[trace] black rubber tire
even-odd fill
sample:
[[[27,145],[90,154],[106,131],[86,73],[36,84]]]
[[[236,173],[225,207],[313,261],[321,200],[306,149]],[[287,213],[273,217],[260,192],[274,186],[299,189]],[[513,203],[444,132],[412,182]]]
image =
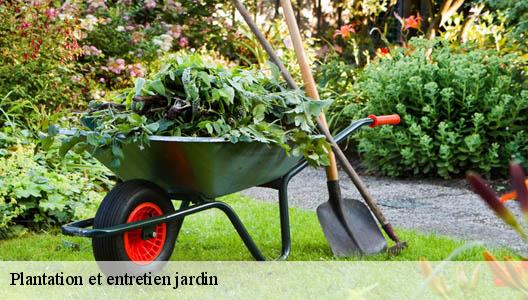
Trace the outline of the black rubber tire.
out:
[[[174,207],[170,198],[165,191],[153,183],[143,180],[136,179],[124,182],[119,184],[108,193],[103,200],[96,214],[94,221],[93,228],[104,228],[126,223],[129,216],[133,209],[139,205],[146,202],[151,202],[157,204],[161,209],[163,214],[168,214],[174,212]],[[109,270],[118,271],[114,266],[119,266],[120,271],[139,273],[152,271],[156,271],[162,268],[169,259],[172,254],[177,236],[176,227],[167,222],[165,242],[159,255],[152,263],[145,265],[136,264],[131,261],[126,252],[123,239],[123,234],[108,237],[96,238],[92,238],[92,247],[94,256],[104,273],[109,273]],[[104,266],[98,262],[119,261],[130,262],[127,264],[113,264],[113,266]]]

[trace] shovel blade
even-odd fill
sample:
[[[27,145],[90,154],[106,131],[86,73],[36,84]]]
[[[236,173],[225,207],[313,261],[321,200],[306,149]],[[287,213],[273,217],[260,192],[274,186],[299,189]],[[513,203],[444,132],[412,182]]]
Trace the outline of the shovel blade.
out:
[[[328,202],[321,204],[317,209],[318,218],[326,238],[334,255],[340,257],[347,257],[353,255],[367,254],[368,255],[378,253],[386,249],[387,245],[386,241],[377,224],[366,205],[357,200],[349,199],[342,199],[342,207],[344,220],[338,216],[340,215],[333,206]]]

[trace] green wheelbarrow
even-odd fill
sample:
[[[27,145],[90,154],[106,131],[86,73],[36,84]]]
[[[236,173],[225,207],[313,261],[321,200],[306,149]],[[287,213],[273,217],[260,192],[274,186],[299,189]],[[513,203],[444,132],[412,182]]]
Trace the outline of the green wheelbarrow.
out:
[[[215,200],[219,197],[256,186],[271,188],[278,191],[282,248],[277,260],[286,260],[291,250],[290,230],[288,210],[288,185],[291,179],[308,165],[304,159],[294,156],[289,156],[279,147],[257,142],[242,142],[234,144],[221,138],[199,138],[150,136],[150,145],[144,147],[136,143],[123,145],[124,158],[117,169],[111,167],[111,149],[98,149],[93,152],[93,156],[114,172],[123,181],[108,192],[97,211],[94,218],[78,221],[62,226],[62,232],[67,235],[87,237],[92,238],[93,253],[96,261],[130,261],[140,270],[147,271],[157,269],[160,262],[169,260],[185,217],[194,214],[211,209],[218,209],[225,213],[255,260],[265,260],[265,258],[233,209],[224,202]],[[335,137],[336,142],[342,141],[355,131],[366,125],[383,125],[383,123],[374,124],[375,116],[353,122]],[[70,135],[76,132],[73,130],[62,130],[62,134]],[[179,201],[178,209],[174,208],[173,201]]]

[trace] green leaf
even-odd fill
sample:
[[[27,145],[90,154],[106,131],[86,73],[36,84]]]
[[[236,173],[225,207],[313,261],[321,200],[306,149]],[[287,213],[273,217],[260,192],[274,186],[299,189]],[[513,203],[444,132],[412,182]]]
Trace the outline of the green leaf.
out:
[[[135,96],[141,96],[143,87],[144,87],[145,81],[145,79],[140,77],[136,80],[134,89],[135,93]]]
[[[234,104],[235,92],[233,88],[229,86],[224,86],[223,88],[218,90],[219,94],[223,99],[226,104],[230,105]]]
[[[112,153],[116,159],[121,160],[125,159],[124,158],[124,154],[122,149],[120,145],[114,144],[112,147]]]
[[[144,118],[138,114],[136,113],[130,113],[127,118],[128,118],[128,122],[133,126],[138,127],[142,125],[144,121]]]
[[[152,133],[156,133],[159,129],[160,128],[160,124],[158,122],[155,122],[151,123],[145,126],[146,129]]]
[[[257,104],[253,109],[254,123],[260,122],[263,120],[264,120],[266,109],[266,107],[262,104]]]
[[[163,84],[160,79],[158,79],[149,83],[149,86],[158,94],[163,96],[167,96],[165,88]]]
[[[79,143],[85,141],[86,139],[85,137],[77,136],[73,136],[64,140],[61,145],[59,149],[59,155],[62,157],[64,157],[69,150]]]

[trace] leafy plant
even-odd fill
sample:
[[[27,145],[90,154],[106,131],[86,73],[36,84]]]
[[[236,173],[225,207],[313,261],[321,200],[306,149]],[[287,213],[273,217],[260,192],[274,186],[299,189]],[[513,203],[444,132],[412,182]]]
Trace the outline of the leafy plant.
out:
[[[412,49],[400,49],[392,53],[393,58],[385,58],[369,65],[359,77],[354,87],[360,94],[361,102],[354,98],[348,100],[354,115],[399,113],[402,118],[402,125],[393,127],[386,127],[376,131],[363,131],[359,136],[359,150],[368,166],[390,176],[437,175],[447,178],[469,169],[492,175],[502,175],[505,171],[503,167],[512,157],[525,163],[528,156],[528,136],[524,127],[528,119],[528,91],[516,66],[516,55],[501,56],[496,51],[465,48],[452,48],[445,44],[414,39],[411,43]],[[426,50],[433,47],[431,63],[426,57]],[[343,115],[341,123],[352,116]]]
[[[500,1],[485,0],[481,1],[492,9],[504,12],[506,19],[506,25],[511,29],[510,36],[510,47],[517,48],[522,51],[527,51],[528,45],[526,42],[526,38],[528,34],[528,22],[526,21],[528,17],[528,4],[526,1],[504,0]]]
[[[101,168],[97,168],[97,164],[92,160],[87,160],[81,155],[71,153],[62,161],[56,160],[59,145],[55,145],[49,153],[34,151],[35,145],[30,141],[31,134],[26,130],[17,130],[17,135],[9,128],[4,128],[0,134],[0,239],[18,235],[29,229],[37,229],[52,225],[60,225],[75,219],[87,217],[91,215],[101,199],[101,192],[110,187],[112,183],[108,177],[108,173]]]
[[[313,134],[315,126],[314,120],[330,102],[324,101],[314,101],[306,98],[300,90],[292,91],[285,88],[278,79],[280,75],[278,69],[274,67],[274,76],[270,78],[255,70],[236,68],[230,69],[204,61],[201,56],[195,54],[190,56],[175,56],[169,59],[162,69],[149,80],[138,79],[134,88],[120,98],[117,103],[92,103],[90,111],[82,118],[82,122],[90,131],[78,131],[76,135],[65,140],[63,144],[63,154],[75,146],[83,148],[90,147],[111,147],[114,155],[113,166],[118,168],[122,157],[121,144],[137,139],[147,146],[149,135],[182,136],[222,137],[233,143],[255,141],[277,145],[294,155],[303,155],[312,164],[328,164],[326,150],[327,144],[322,136]]]

